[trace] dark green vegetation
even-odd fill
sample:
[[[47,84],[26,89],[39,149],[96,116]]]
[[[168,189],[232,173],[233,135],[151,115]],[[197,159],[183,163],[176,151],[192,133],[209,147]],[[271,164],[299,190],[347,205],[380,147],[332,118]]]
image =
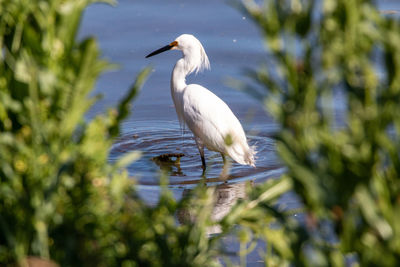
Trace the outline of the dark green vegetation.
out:
[[[26,265],[29,257],[35,256],[67,266],[219,266],[218,256],[224,260],[224,250],[220,239],[229,234],[235,234],[241,244],[241,264],[245,265],[245,255],[257,239],[266,240],[265,262],[271,266],[293,263],[297,265],[345,265],[347,258],[366,266],[392,266],[400,263],[400,183],[398,178],[400,171],[399,151],[400,111],[400,21],[383,16],[369,1],[355,0],[324,1],[317,5],[311,1],[266,1],[262,8],[248,0],[241,6],[260,26],[268,48],[267,66],[251,73],[262,87],[248,89],[265,98],[266,105],[281,127],[276,137],[278,152],[288,170],[284,176],[253,188],[249,186],[246,200],[239,201],[225,217],[218,222],[210,219],[214,203],[214,189],[200,185],[178,203],[164,185],[158,205],[147,207],[137,195],[133,181],[123,168],[139,155],[131,152],[112,165],[107,162],[110,146],[119,132],[120,123],[128,114],[130,103],[149,72],[145,69],[116,108],[89,121],[84,119],[84,114],[97,99],[89,97],[97,77],[111,65],[99,59],[99,52],[94,38],[77,42],[76,35],[84,8],[93,1],[57,0],[52,1],[2,0],[0,6],[0,265]],[[274,205],[277,198],[292,188],[304,204],[305,223],[299,223],[289,212],[278,211]],[[335,112],[333,98],[339,91],[344,107]],[[209,227],[219,227],[221,234],[208,236]],[[189,214],[177,223],[176,214]]]
[[[299,264],[326,265],[343,265],[343,256],[351,254],[363,266],[394,266],[400,264],[400,75],[400,20],[386,17],[376,9],[369,0],[284,1],[265,1],[263,8],[245,1],[245,9],[261,28],[269,54],[265,67],[250,74],[265,90],[253,87],[252,92],[262,94],[266,100],[266,107],[282,127],[276,136],[278,153],[288,169],[284,177],[292,182],[294,191],[300,196],[305,205],[304,209],[309,216],[311,234],[289,239],[296,249],[291,250],[297,254],[291,259]],[[326,231],[331,226],[333,233]]]

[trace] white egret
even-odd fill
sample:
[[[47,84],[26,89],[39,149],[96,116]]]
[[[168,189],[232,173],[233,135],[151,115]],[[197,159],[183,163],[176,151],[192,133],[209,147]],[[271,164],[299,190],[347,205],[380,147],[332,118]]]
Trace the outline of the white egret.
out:
[[[203,47],[199,40],[192,35],[188,34],[184,34],[179,36],[176,40],[165,46],[147,55],[146,58],[153,56],[168,50],[182,50],[183,56],[176,63],[172,72],[171,83],[171,94],[180,123],[187,125],[189,129],[193,132],[198,149],[200,153],[204,170],[206,166],[204,155],[204,146],[210,150],[220,152],[225,163],[225,155],[229,156],[239,164],[255,166],[255,159],[254,161],[255,150],[248,145],[244,131],[239,121],[233,113],[226,103],[209,90],[197,84],[192,84],[186,85],[185,77],[193,72],[197,72],[210,68],[210,63]]]

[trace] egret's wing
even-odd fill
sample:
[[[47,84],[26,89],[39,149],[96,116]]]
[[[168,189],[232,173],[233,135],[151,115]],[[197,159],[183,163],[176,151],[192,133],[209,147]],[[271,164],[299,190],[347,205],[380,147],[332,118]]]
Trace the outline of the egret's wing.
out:
[[[184,121],[196,136],[202,139],[206,146],[216,149],[222,149],[225,145],[225,140],[229,136],[235,140],[246,140],[246,138],[242,127],[239,121],[232,112],[225,102],[210,91],[200,85],[192,84],[187,86],[184,91],[183,98]]]
[[[226,104],[218,97],[210,91],[199,85],[192,84],[187,86],[183,92],[182,97],[184,121],[198,139],[199,137],[208,149],[226,153],[237,162],[241,164],[247,164],[255,167],[254,155],[256,151],[248,146],[245,134],[239,121]]]

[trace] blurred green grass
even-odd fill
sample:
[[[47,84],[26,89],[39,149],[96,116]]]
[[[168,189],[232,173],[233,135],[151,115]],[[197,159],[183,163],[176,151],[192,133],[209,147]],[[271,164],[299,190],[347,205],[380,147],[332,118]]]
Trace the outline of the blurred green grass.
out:
[[[400,169],[400,51],[399,18],[394,16],[386,16],[376,8],[375,2],[366,0],[284,1],[267,0],[261,5],[249,0],[243,2],[241,8],[251,16],[262,32],[268,54],[264,67],[249,71],[249,75],[261,86],[246,89],[263,95],[267,108],[281,126],[281,130],[276,135],[278,153],[288,169],[285,175],[293,184],[293,189],[304,203],[313,233],[304,241],[296,241],[297,245],[308,246],[298,252],[295,261],[300,265],[324,266],[329,265],[343,266],[350,254],[355,264],[363,266],[394,266],[400,263],[399,223]],[[326,227],[327,223],[334,230],[332,234],[327,234]]]

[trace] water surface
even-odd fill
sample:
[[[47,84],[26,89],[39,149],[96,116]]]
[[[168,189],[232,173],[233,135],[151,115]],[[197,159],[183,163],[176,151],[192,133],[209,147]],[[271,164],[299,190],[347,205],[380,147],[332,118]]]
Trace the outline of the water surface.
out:
[[[153,65],[153,71],[133,105],[131,116],[124,122],[121,135],[113,146],[110,155],[110,162],[114,161],[126,152],[141,150],[143,155],[138,161],[127,167],[131,176],[138,180],[139,194],[150,206],[158,201],[159,193],[160,166],[152,159],[166,153],[184,153],[179,165],[172,164],[165,166],[170,176],[170,188],[178,199],[189,192],[198,182],[205,182],[209,185],[218,185],[216,191],[217,199],[213,214],[214,219],[222,218],[237,199],[244,197],[244,181],[255,183],[271,178],[280,176],[284,170],[276,155],[274,142],[272,138],[278,127],[259,102],[245,93],[229,88],[225,82],[228,77],[241,80],[245,79],[243,73],[244,68],[257,68],[263,58],[264,53],[261,35],[250,20],[224,1],[208,0],[197,1],[171,0],[141,0],[135,1],[121,0],[115,8],[102,4],[92,5],[85,13],[80,34],[81,38],[91,35],[98,39],[104,58],[121,66],[117,70],[104,74],[97,83],[95,92],[104,96],[90,111],[88,117],[92,117],[115,105],[125,94],[140,70],[149,64]],[[187,83],[198,83],[208,88],[225,101],[240,120],[247,134],[250,145],[257,146],[256,168],[232,163],[228,177],[220,178],[223,168],[222,159],[218,153],[206,151],[207,171],[203,177],[200,157],[191,132],[180,128],[170,94],[170,74],[176,61],[182,55],[177,51],[170,51],[145,60],[145,55],[171,42],[182,33],[191,33],[201,41],[211,62],[211,70],[198,75],[192,75],[187,78]],[[281,198],[278,204],[280,209],[292,209],[301,205],[292,192]],[[380,0],[379,7],[383,10],[400,11],[400,4],[393,0]],[[248,258],[248,263],[263,265],[256,250]],[[226,242],[227,249],[237,251],[237,243],[228,238]],[[177,217],[188,215],[183,212]]]
[[[105,74],[99,80],[95,92],[103,94],[103,99],[96,104],[89,113],[89,118],[116,104],[124,95],[140,70],[151,63],[153,71],[132,108],[132,115],[124,122],[121,135],[113,146],[109,161],[114,161],[124,153],[135,150],[141,150],[143,155],[139,160],[128,167],[129,174],[137,179],[142,197],[150,204],[157,202],[160,167],[152,158],[168,153],[184,153],[179,166],[172,164],[168,166],[171,188],[179,198],[185,189],[193,187],[204,178],[199,154],[192,135],[189,131],[180,128],[170,94],[170,74],[176,61],[181,55],[179,51],[170,51],[145,60],[145,55],[171,42],[179,35],[185,33],[193,34],[202,42],[211,63],[211,70],[197,75],[190,75],[187,79],[187,83],[198,83],[209,89],[225,101],[240,120],[247,134],[250,145],[257,146],[256,168],[232,163],[228,177],[221,179],[220,175],[223,169],[222,159],[218,153],[206,151],[207,170],[205,174],[207,184],[240,183],[249,180],[258,182],[282,174],[282,168],[275,154],[274,141],[270,138],[277,129],[273,121],[265,112],[259,101],[244,93],[228,87],[226,82],[227,78],[244,79],[243,70],[247,68],[255,68],[259,64],[263,49],[261,38],[256,28],[251,21],[234,8],[223,1],[158,1],[120,1],[116,7],[100,4],[93,5],[85,13],[81,36],[94,35],[98,39],[105,58],[120,65],[119,69]]]
[[[256,68],[263,60],[264,51],[261,36],[251,20],[224,1],[206,0],[201,1],[189,0],[152,1],[140,0],[136,1],[122,0],[114,7],[103,4],[96,4],[89,7],[85,13],[80,34],[81,38],[91,35],[98,39],[104,58],[119,65],[119,69],[103,74],[96,87],[95,93],[100,93],[104,97],[88,113],[89,118],[116,104],[125,94],[139,71],[149,64],[153,66],[153,71],[138,97],[134,102],[131,116],[123,123],[122,134],[112,148],[110,161],[114,161],[124,153],[134,150],[143,151],[143,157],[128,167],[129,173],[138,180],[144,199],[153,204],[157,199],[150,192],[158,185],[160,166],[150,159],[166,153],[183,153],[179,166],[169,166],[171,188],[178,191],[196,184],[203,178],[200,157],[190,131],[184,131],[180,128],[170,94],[170,74],[176,61],[181,55],[179,51],[170,51],[145,60],[145,55],[169,43],[182,33],[194,34],[203,44],[211,63],[211,70],[198,75],[190,75],[187,79],[187,83],[198,83],[210,89],[227,103],[242,123],[251,145],[257,146],[257,168],[233,164],[227,180],[231,183],[237,183],[249,180],[258,181],[279,176],[283,170],[275,153],[274,143],[271,138],[277,127],[270,116],[264,111],[261,103],[245,93],[229,88],[226,84],[227,78],[244,79],[243,70],[247,68]],[[218,153],[205,151],[208,168],[206,174],[209,183],[219,183],[222,166],[222,160]],[[378,2],[380,10],[398,12],[400,8],[398,1],[392,0],[382,0]]]

